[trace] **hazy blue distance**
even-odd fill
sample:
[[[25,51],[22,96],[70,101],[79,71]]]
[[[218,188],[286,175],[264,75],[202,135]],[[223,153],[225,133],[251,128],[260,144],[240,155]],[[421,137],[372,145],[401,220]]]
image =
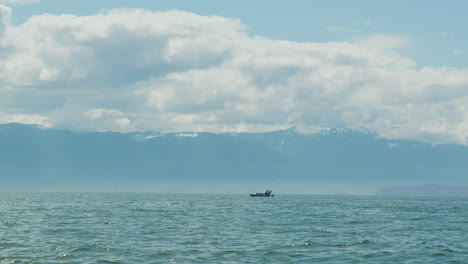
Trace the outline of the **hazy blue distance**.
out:
[[[348,130],[335,129],[322,134],[306,135],[297,133],[293,129],[268,133],[243,133],[223,134],[201,133],[196,134],[182,133],[160,134],[156,132],[136,133],[95,132],[77,133],[65,130],[43,129],[33,126],[17,124],[0,125],[0,179],[2,183],[1,190],[20,190],[131,191],[171,191],[164,186],[180,186],[172,191],[214,192],[224,191],[241,193],[249,189],[274,187],[283,188],[283,192],[318,193],[332,193],[345,192],[357,194],[370,194],[377,191],[378,187],[407,184],[468,184],[467,172],[468,147],[457,145],[433,145],[409,141],[393,141],[375,138],[374,135]],[[217,190],[212,186],[223,186]]]

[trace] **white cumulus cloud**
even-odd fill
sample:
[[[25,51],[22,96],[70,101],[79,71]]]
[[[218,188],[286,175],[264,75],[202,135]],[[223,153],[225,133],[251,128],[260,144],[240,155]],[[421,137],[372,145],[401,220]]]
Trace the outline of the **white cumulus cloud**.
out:
[[[0,0],[0,4],[18,4],[33,3],[41,1],[39,0]]]
[[[140,9],[117,9],[91,16],[59,15],[45,14],[29,18],[24,24],[13,26],[8,23],[10,10],[1,6],[0,71],[0,115],[9,118],[0,118],[0,122],[15,120],[77,130],[111,130],[122,131],[145,130],[170,131],[267,131],[295,126],[304,131],[311,131],[319,127],[339,127],[364,128],[374,131],[383,137],[417,139],[435,143],[444,142],[468,143],[468,69],[438,68],[429,67],[417,68],[412,60],[399,52],[399,48],[408,44],[409,40],[403,37],[377,34],[350,41],[319,43],[302,43],[274,40],[246,34],[246,26],[237,20],[216,16],[204,16],[180,11],[152,12]]]
[[[0,38],[1,38],[7,26],[9,25],[11,17],[11,8],[8,7],[0,4]]]

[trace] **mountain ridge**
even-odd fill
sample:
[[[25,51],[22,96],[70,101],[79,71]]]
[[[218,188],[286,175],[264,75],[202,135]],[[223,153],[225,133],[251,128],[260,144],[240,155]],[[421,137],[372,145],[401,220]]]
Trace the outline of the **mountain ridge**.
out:
[[[15,186],[29,184],[33,190],[37,186],[55,182],[64,182],[101,185],[112,184],[128,184],[136,182],[157,184],[162,183],[198,184],[227,182],[261,184],[275,183],[322,184],[370,184],[382,186],[401,184],[468,184],[465,174],[467,170],[468,147],[457,145],[434,145],[413,141],[379,139],[374,134],[345,129],[334,129],[330,133],[302,134],[293,129],[261,133],[238,133],[180,132],[164,133],[147,131],[127,133],[111,132],[73,132],[68,130],[44,129],[37,126],[17,124],[0,125],[0,179]]]

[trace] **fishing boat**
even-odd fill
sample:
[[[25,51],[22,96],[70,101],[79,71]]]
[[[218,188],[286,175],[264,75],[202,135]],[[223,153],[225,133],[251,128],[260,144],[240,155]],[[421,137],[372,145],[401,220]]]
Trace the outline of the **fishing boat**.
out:
[[[251,197],[273,197],[275,196],[271,194],[272,192],[271,190],[267,190],[263,193],[260,193],[250,194]]]

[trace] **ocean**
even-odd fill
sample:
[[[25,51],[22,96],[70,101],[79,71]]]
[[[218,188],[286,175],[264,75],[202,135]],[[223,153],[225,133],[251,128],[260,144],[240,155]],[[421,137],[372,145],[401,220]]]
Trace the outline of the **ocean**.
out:
[[[92,193],[66,193],[2,192],[0,196],[0,263],[468,263],[468,198],[411,198],[405,197],[278,195],[273,198],[252,198],[247,195],[194,194]]]

